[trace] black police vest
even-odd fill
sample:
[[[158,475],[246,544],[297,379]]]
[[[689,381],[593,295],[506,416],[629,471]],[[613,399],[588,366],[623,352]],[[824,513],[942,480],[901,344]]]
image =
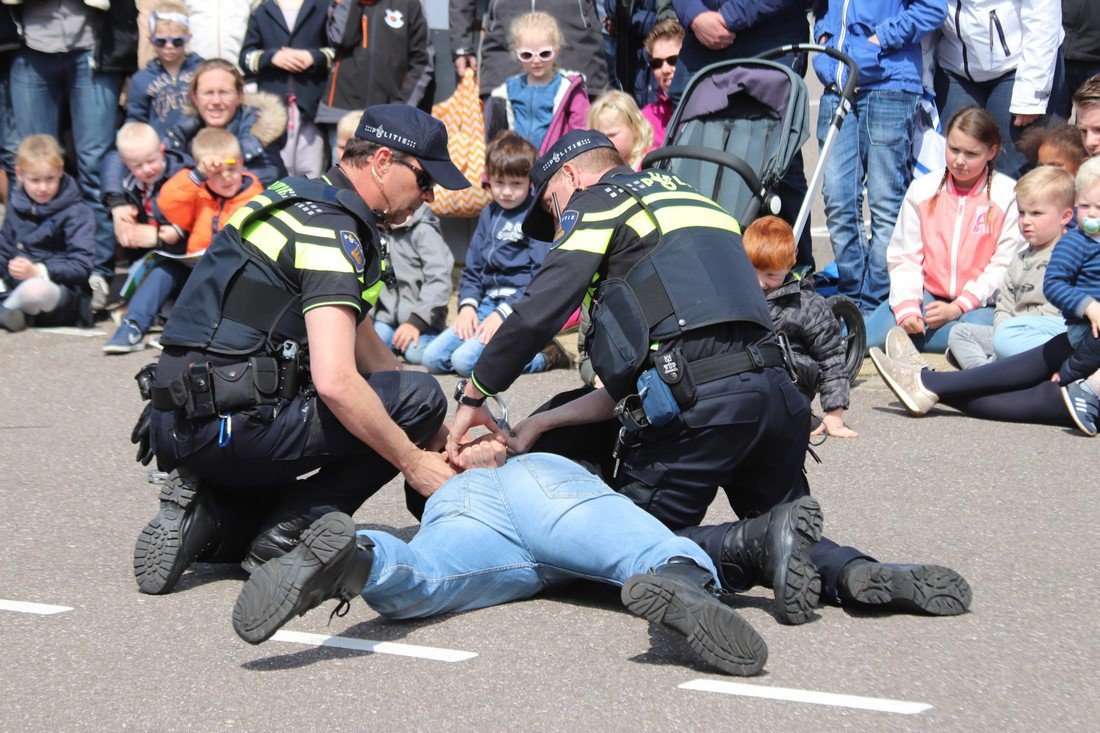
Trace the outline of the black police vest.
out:
[[[736,234],[705,226],[684,226],[665,233],[644,197],[625,184],[617,187],[636,200],[657,227],[659,242],[622,277],[605,280],[598,289],[588,342],[592,366],[615,400],[635,391],[635,381],[648,366],[651,345],[684,338],[697,329],[727,323],[752,323],[772,331],[773,323],[754,270]],[[653,175],[647,172],[614,177],[605,183],[616,185]],[[676,190],[695,193],[694,189],[676,184]]]
[[[285,208],[298,199],[321,202],[340,207],[373,232],[373,215],[356,192],[328,185],[318,180],[292,177],[277,181],[240,208],[215,238],[182,289],[161,338],[162,345],[187,347],[225,356],[247,356],[274,352],[285,340],[293,341],[306,348],[306,332],[299,287],[280,273],[275,263],[249,251],[244,245],[241,234],[248,224],[273,209]],[[382,275],[382,259],[372,236],[369,245],[374,251],[366,251],[364,282],[368,288],[379,282]]]

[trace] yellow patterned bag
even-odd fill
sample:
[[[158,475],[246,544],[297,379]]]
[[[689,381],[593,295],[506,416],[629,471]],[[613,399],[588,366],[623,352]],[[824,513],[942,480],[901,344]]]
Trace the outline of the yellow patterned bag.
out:
[[[435,199],[431,206],[432,211],[439,216],[472,218],[478,216],[491,200],[490,192],[481,185],[485,172],[485,128],[481,101],[478,94],[478,85],[474,70],[467,70],[452,96],[432,107],[432,116],[442,121],[448,130],[448,152],[453,163],[464,175],[471,184],[470,188],[458,191],[445,190],[439,187],[435,188]]]

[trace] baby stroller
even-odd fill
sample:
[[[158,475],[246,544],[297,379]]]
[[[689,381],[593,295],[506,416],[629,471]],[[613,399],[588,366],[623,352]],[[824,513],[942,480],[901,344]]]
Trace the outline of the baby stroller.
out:
[[[775,189],[795,154],[808,138],[808,93],[803,79],[788,67],[771,60],[798,53],[819,52],[833,56],[848,67],[847,82],[793,229],[798,240],[808,219],[812,197],[820,177],[823,164],[854,97],[858,68],[850,56],[812,43],[779,47],[749,59],[736,59],[714,64],[699,71],[689,82],[668,126],[666,146],[653,151],[643,159],[642,168],[655,167],[675,174],[718,203],[745,227],[763,211],[778,214],[780,205]],[[860,370],[866,348],[866,327],[856,304],[842,295],[830,295],[827,300],[841,325],[848,378],[853,381]]]

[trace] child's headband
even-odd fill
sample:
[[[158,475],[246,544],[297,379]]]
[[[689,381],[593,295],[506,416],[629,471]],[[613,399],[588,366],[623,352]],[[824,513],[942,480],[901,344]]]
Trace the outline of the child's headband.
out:
[[[158,21],[173,22],[189,29],[189,16],[185,14],[176,12],[158,12],[154,10],[149,17],[149,31],[151,35],[154,31]]]

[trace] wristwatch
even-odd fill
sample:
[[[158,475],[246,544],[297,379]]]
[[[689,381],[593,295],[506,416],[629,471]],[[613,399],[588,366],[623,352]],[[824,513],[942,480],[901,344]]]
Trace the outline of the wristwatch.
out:
[[[463,48],[458,48],[453,50],[452,55],[455,58],[466,56],[470,56],[475,55],[473,51],[469,49]]]
[[[487,396],[483,394],[479,397],[469,397],[464,391],[469,381],[466,377],[458,381],[455,388],[454,398],[457,403],[475,408],[480,407],[485,403]]]

